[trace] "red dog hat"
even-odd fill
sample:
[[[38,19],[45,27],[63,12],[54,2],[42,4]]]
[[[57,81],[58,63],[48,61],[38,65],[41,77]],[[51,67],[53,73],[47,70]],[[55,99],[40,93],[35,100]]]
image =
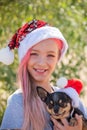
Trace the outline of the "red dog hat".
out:
[[[67,80],[67,79],[63,77],[61,78],[57,81],[57,85],[60,89],[57,91],[64,92],[71,97],[72,101],[73,108],[74,107],[78,107],[79,105],[79,95],[81,92],[83,86],[83,82],[82,84],[81,80],[77,79],[73,79]]]
[[[80,94],[82,89],[83,84],[82,84],[81,80],[75,79],[70,79],[72,80],[68,80],[68,84],[64,87],[67,88],[70,86],[77,91],[78,94]]]

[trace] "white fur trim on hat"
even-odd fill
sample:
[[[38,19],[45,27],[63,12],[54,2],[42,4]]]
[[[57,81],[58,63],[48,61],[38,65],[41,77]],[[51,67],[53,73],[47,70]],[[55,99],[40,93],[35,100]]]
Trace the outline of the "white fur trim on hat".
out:
[[[79,96],[75,89],[71,88],[73,87],[67,87],[69,88],[64,88],[58,89],[59,92],[63,92],[67,94],[69,97],[70,95],[70,97],[72,100],[72,106],[76,108],[77,107],[79,106]]]
[[[28,34],[26,36],[20,43],[20,45],[18,49],[19,60],[21,61],[27,52],[31,47],[35,45],[41,41],[49,38],[53,38],[60,39],[63,43],[63,47],[61,51],[61,53],[60,60],[62,57],[66,52],[68,48],[68,45],[65,39],[62,34],[59,30],[60,29],[58,29],[55,27],[47,26],[43,26],[43,27],[35,29],[35,30]]]
[[[1,62],[7,65],[12,64],[14,60],[14,52],[13,54],[12,50],[9,50],[11,49],[7,46],[6,48],[2,48],[0,51],[0,62]]]
[[[58,79],[56,83],[59,88],[63,88],[68,84],[68,80],[64,77],[62,77]]]

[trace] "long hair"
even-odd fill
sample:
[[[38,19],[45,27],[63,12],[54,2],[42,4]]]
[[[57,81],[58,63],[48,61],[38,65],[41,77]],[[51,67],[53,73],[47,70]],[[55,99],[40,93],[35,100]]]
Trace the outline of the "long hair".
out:
[[[22,129],[25,130],[44,130],[45,126],[47,126],[47,125],[49,121],[49,118],[48,120],[47,115],[44,105],[38,96],[37,97],[36,89],[32,84],[30,75],[28,71],[28,64],[30,53],[30,51],[28,51],[26,55],[24,57],[19,66],[18,73],[18,77],[21,87],[23,95],[23,102],[24,116]]]

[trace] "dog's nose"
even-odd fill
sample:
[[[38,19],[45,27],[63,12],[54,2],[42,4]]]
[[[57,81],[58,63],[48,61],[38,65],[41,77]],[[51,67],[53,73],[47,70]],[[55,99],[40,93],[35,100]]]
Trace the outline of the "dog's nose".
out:
[[[54,112],[57,113],[58,113],[59,109],[59,107],[58,106],[54,106]]]

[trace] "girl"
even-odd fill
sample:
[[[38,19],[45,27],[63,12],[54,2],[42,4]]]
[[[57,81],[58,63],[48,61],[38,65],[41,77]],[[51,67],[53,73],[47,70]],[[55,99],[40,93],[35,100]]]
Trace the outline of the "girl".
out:
[[[61,33],[58,29],[47,24],[46,22],[38,20],[34,20],[29,23],[27,23],[16,32],[9,43],[8,46],[0,51],[0,56],[2,53],[2,59],[1,57],[0,61],[8,65],[12,63],[14,59],[12,49],[17,48],[18,48],[18,53],[20,62],[18,72],[18,77],[20,88],[9,97],[8,100],[6,111],[5,111],[1,126],[1,129],[13,129],[34,130],[53,130],[51,129],[58,130],[82,130],[82,120],[80,116],[76,115],[76,118],[78,122],[78,125],[74,127],[70,127],[67,122],[65,118],[62,121],[64,125],[63,126],[57,122],[57,121],[50,117],[45,108],[45,104],[41,101],[37,94],[36,89],[37,86],[41,86],[47,90],[49,92],[53,92],[53,86],[51,86],[50,81],[51,74],[52,74],[56,66],[56,65],[66,52],[68,47],[68,45],[65,39]],[[84,110],[85,117],[87,112],[81,102],[79,102],[79,107],[83,112]],[[52,125],[51,120],[54,122],[54,126]]]

